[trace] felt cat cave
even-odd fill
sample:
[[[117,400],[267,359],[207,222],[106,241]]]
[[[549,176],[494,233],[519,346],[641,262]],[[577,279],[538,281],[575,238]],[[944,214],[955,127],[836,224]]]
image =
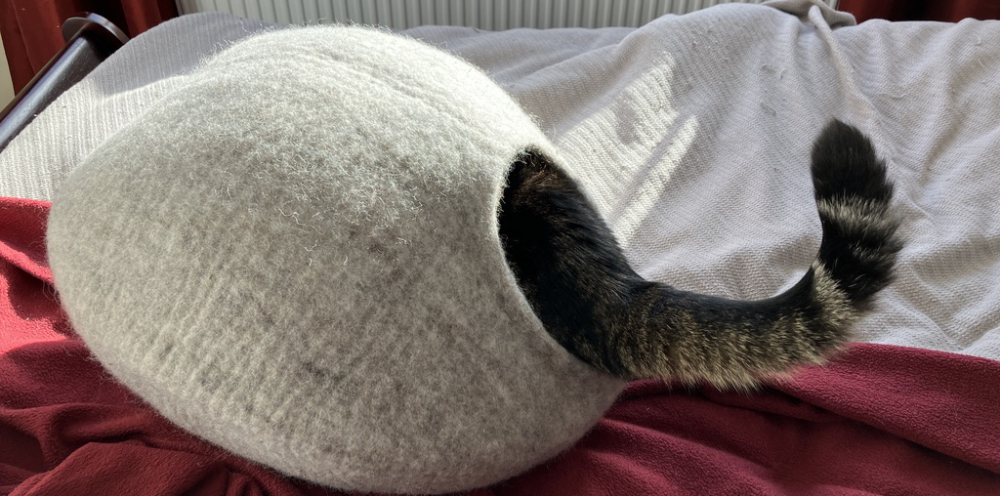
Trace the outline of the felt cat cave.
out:
[[[170,420],[216,445],[296,477],[347,490],[412,493],[442,493],[484,486],[523,472],[568,448],[593,426],[631,377],[676,377],[739,385],[802,362],[817,362],[846,339],[846,331],[867,299],[886,283],[895,250],[892,221],[883,221],[891,190],[864,137],[844,125],[831,126],[813,168],[825,231],[821,258],[792,291],[763,303],[732,302],[682,292],[635,276],[603,223],[562,170],[558,152],[514,101],[475,67],[414,40],[362,28],[318,27],[275,31],[239,42],[206,62],[189,79],[100,146],[59,186],[48,227],[49,258],[62,303],[78,332],[107,370]],[[552,273],[543,231],[567,246],[594,246],[568,273]],[[826,164],[822,151],[837,148],[839,138],[859,140],[863,146]],[[845,190],[841,162],[861,172],[861,194]],[[865,257],[837,259],[837,251],[862,237]],[[554,199],[551,194],[567,196],[542,216],[531,207]],[[856,223],[860,210],[875,228]],[[566,289],[558,301],[539,297]]]
[[[623,386],[623,381],[589,367],[558,345],[542,328],[507,268],[497,232],[497,206],[511,161],[527,147],[556,154],[532,120],[504,92],[473,66],[416,41],[365,29],[324,27],[282,30],[237,43],[203,65],[184,88],[173,93],[104,144],[66,180],[55,200],[48,235],[51,262],[64,305],[74,326],[108,370],[168,418],[212,443],[295,476],[332,486],[365,491],[444,492],[485,485],[525,470],[567,448],[595,424]]]

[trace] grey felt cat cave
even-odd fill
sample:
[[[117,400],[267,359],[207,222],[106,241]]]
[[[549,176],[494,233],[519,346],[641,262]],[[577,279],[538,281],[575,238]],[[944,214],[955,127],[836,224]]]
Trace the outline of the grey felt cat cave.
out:
[[[625,383],[578,361],[545,333],[507,268],[497,233],[496,209],[511,160],[526,147],[555,152],[528,116],[477,68],[420,43],[370,30],[314,28],[279,31],[237,44],[203,65],[189,85],[173,92],[99,148],[62,186],[52,211],[49,233],[50,258],[62,299],[75,327],[110,372],[172,421],[215,444],[289,474],[330,486],[367,491],[444,492],[485,485],[521,472],[569,447],[599,419]]]

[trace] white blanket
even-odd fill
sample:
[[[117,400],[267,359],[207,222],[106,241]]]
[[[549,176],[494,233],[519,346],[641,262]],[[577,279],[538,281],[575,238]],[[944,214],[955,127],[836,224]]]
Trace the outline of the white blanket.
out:
[[[615,230],[639,273],[684,289],[737,298],[764,298],[796,282],[818,249],[820,231],[808,173],[808,150],[821,127],[834,116],[856,125],[871,136],[897,184],[896,208],[903,220],[901,234],[905,242],[896,282],[882,294],[877,311],[858,324],[859,340],[957,352],[1000,359],[1000,202],[995,201],[1000,185],[1000,50],[1000,22],[967,20],[957,24],[868,22],[856,27],[852,18],[806,0],[784,0],[766,5],[727,4],[683,16],[665,16],[641,28],[484,31],[466,28],[422,27],[407,33],[449,50],[484,68],[537,118]],[[0,195],[48,199],[66,173],[104,139],[185,78],[199,60],[235,40],[266,27],[222,14],[202,14],[173,20],[135,39],[52,105],[0,155]]]

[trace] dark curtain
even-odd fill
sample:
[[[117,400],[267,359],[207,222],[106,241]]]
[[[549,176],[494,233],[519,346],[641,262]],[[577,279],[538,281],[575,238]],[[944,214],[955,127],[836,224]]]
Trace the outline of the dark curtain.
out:
[[[853,14],[859,23],[871,19],[885,19],[893,21],[905,21],[924,20],[933,21],[956,22],[966,18],[985,19],[1000,19],[1000,1],[992,0],[841,0],[837,9]]]
[[[62,24],[67,18],[86,13],[96,13],[107,18],[132,37],[166,20],[178,16],[174,0],[126,0],[114,1],[92,0],[0,0],[0,31],[15,91],[19,91],[64,45],[61,29]]]

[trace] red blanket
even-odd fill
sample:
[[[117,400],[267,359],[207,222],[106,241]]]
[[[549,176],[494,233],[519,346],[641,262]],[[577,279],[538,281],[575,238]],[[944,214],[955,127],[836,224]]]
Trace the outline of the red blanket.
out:
[[[827,368],[805,370],[791,383],[771,386],[751,395],[687,389],[646,381],[631,385],[601,423],[569,452],[521,477],[469,494],[484,495],[859,495],[1000,495],[1000,362],[926,350],[858,344]],[[314,495],[339,493],[290,479],[226,453],[179,430],[115,382],[90,356],[80,339],[74,335],[58,305],[43,250],[47,203],[0,198],[0,495]]]

